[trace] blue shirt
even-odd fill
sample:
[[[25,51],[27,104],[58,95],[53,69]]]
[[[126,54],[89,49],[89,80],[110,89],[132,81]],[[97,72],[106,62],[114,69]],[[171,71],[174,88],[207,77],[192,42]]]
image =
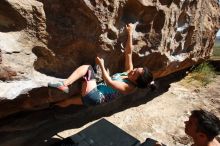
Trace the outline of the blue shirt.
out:
[[[115,89],[113,89],[113,88],[109,86],[103,81],[104,82],[102,82],[97,85],[97,89],[105,96],[105,102],[111,101],[112,100],[121,95],[121,93]],[[114,74],[111,78],[113,79],[111,80],[115,80],[127,83],[129,83],[129,80],[121,78],[123,77],[121,76],[126,76],[129,74],[126,72],[122,72],[124,73],[118,73]]]

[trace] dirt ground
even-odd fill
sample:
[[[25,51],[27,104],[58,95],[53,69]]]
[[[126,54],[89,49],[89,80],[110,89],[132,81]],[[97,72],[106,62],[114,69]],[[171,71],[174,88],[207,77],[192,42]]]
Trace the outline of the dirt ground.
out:
[[[220,75],[217,75],[213,82],[204,87],[200,85],[197,81],[189,81],[186,77],[180,81],[172,83],[168,91],[161,95],[148,102],[137,107],[134,107],[115,114],[109,117],[103,117],[115,125],[122,129],[142,142],[147,138],[152,138],[162,142],[169,146],[175,146],[190,145],[191,141],[184,133],[184,121],[187,120],[191,110],[201,108],[210,111],[214,113],[220,118]],[[57,134],[58,135],[65,138],[66,137],[73,135],[97,121],[94,121],[87,124],[80,128],[76,129],[71,129],[63,131]]]

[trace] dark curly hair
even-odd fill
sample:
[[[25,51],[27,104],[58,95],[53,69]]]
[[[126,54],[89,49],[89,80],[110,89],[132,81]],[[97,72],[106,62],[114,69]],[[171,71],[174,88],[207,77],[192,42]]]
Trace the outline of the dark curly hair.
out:
[[[147,88],[149,85],[153,80],[153,75],[147,67],[145,67],[143,68],[144,72],[144,73],[139,76],[136,81],[137,85],[135,85],[139,88]]]
[[[211,140],[217,136],[219,133],[220,135],[220,119],[213,114],[204,110],[194,110],[191,112],[192,116],[193,117],[197,119],[197,131],[206,134],[206,136],[207,136],[209,140]]]

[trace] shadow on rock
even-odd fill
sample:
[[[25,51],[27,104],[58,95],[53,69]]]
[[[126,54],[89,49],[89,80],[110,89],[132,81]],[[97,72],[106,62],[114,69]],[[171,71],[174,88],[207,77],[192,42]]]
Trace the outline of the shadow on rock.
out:
[[[52,107],[46,109],[35,111],[23,112],[9,116],[5,118],[0,120],[0,130],[1,138],[0,136],[1,145],[7,146],[8,145],[12,146],[27,145],[37,146],[50,145],[58,140],[51,137],[62,131],[69,129],[78,128],[90,122],[100,118],[104,116],[109,116],[113,114],[124,110],[128,108],[134,107],[148,102],[167,91],[168,91],[171,83],[177,81],[181,79],[185,76],[185,71],[182,71],[157,80],[158,88],[154,91],[150,91],[150,89],[144,90],[140,90],[130,95],[122,97],[117,99],[112,102],[92,107],[76,106],[70,106],[66,108]]]

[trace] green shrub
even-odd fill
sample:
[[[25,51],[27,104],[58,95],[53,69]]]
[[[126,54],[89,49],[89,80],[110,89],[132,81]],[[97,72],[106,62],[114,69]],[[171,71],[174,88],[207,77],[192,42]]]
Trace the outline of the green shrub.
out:
[[[209,83],[216,77],[216,75],[214,67],[210,64],[206,62],[202,63],[195,68],[192,72],[191,74],[191,78],[198,81],[202,83],[202,85],[206,86]]]

